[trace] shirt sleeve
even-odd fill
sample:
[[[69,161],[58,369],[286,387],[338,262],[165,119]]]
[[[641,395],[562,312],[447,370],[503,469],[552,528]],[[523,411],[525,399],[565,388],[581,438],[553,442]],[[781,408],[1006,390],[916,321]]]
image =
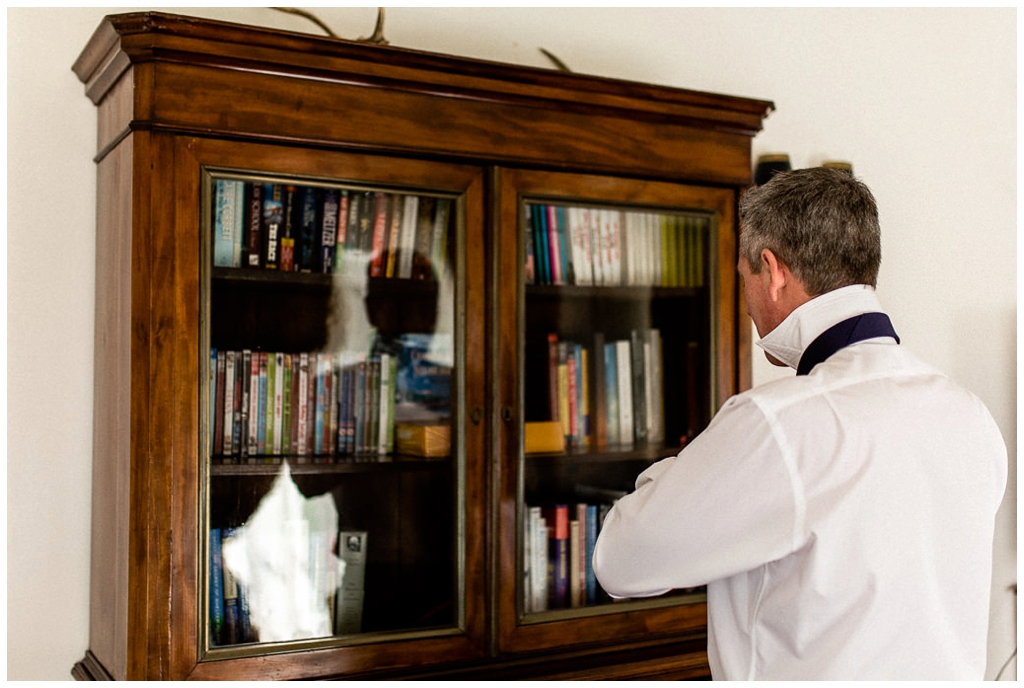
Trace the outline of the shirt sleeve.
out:
[[[706,429],[676,456],[656,462],[637,478],[635,491],[619,500],[606,516],[592,557],[595,574],[605,591],[615,597],[644,597],[662,594],[673,589],[697,586],[747,571],[788,554],[797,547],[799,538],[799,484],[779,443],[776,429],[754,399],[742,394],[729,400]]]

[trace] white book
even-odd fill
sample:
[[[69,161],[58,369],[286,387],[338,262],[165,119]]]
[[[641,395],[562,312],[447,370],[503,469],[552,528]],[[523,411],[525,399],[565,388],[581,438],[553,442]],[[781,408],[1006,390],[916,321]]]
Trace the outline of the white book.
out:
[[[590,231],[590,253],[591,275],[591,285],[604,285],[604,245],[601,232],[601,211],[596,208],[584,208],[583,212],[587,214]]]
[[[408,279],[412,277],[413,259],[415,248],[415,238],[418,215],[418,196],[410,194],[405,196],[399,247],[399,260],[397,274],[399,278]]]
[[[611,224],[610,229],[610,233],[612,244],[611,259],[612,263],[611,278],[611,284],[616,285],[623,284],[623,269],[622,265],[623,261],[622,250],[623,246],[622,231],[622,215],[621,211],[610,211],[609,216]]]
[[[540,513],[540,507],[530,507],[538,509],[534,533],[535,537],[534,542],[535,564],[534,570],[537,574],[534,578],[534,611],[543,611],[547,609],[548,583],[548,531],[546,519]]]
[[[634,437],[632,389],[632,360],[629,340],[617,340],[616,345],[616,360],[618,379],[619,438],[622,444],[632,444]]]
[[[581,244],[581,265],[577,267],[577,284],[587,286],[594,284],[593,267],[593,258],[591,246],[592,234],[590,226],[590,209],[583,207],[573,208],[575,213]]]
[[[649,232],[652,239],[652,272],[650,280],[650,284],[655,285],[661,285],[663,280],[662,267],[663,264],[662,259],[664,248],[662,240],[661,223],[661,216],[656,214],[649,214]]]
[[[339,531],[339,540],[338,544],[339,556],[344,565],[341,575],[341,583],[338,587],[335,600],[335,634],[361,633],[367,551],[367,531]]]

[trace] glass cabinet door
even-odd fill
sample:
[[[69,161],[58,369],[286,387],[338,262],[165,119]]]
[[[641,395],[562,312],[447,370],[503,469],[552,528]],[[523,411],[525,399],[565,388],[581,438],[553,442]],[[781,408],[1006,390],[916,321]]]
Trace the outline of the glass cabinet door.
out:
[[[514,252],[522,297],[516,307],[516,347],[507,361],[519,371],[515,380],[515,423],[509,424],[506,496],[514,499],[516,519],[505,524],[510,556],[515,552],[516,608],[506,607],[505,637],[511,645],[572,629],[575,637],[627,630],[644,616],[660,615],[671,625],[673,609],[702,604],[703,590],[681,590],[657,599],[613,604],[593,575],[591,554],[604,517],[616,500],[633,489],[636,476],[655,461],[678,453],[708,422],[723,393],[730,391],[732,365],[720,359],[721,336],[731,337],[731,322],[724,327],[718,313],[735,298],[735,249],[731,191],[555,174],[509,172],[502,187],[503,220],[519,227]]]
[[[210,657],[264,653],[301,647],[357,645],[375,639],[460,633],[466,626],[466,485],[465,434],[467,325],[456,314],[466,312],[466,193],[231,169],[206,168],[203,177],[203,256],[204,426],[205,612],[201,625]]]

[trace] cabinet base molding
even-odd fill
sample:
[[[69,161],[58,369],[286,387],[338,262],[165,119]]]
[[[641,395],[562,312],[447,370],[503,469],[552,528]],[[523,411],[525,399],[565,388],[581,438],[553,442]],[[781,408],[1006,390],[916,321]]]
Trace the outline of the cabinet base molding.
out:
[[[90,651],[86,651],[85,656],[72,667],[71,674],[74,679],[80,681],[112,681],[114,679]]]

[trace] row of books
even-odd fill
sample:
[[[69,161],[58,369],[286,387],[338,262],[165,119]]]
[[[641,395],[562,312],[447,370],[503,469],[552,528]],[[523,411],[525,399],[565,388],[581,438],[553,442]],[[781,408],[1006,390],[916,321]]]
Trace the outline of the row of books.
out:
[[[338,455],[387,455],[393,451],[397,368],[397,357],[385,353],[369,356],[334,355],[330,352],[292,353],[243,350],[227,351],[212,349],[210,362],[211,454],[220,463],[278,463],[283,456],[293,456],[297,463],[326,462]]]
[[[662,342],[659,328],[650,328],[643,330],[632,330],[629,339],[620,339],[606,342],[604,333],[595,333],[592,345],[560,339],[557,333],[548,333],[548,402],[550,420],[561,422],[567,445],[600,447],[648,442],[661,443],[664,438],[664,388],[662,368]]]
[[[284,563],[275,573],[289,580],[284,581],[303,594],[289,596],[290,603],[304,607],[293,610],[296,614],[323,618],[324,622],[312,637],[333,633],[339,635],[361,633],[367,547],[367,531],[312,531],[307,521],[297,520],[288,523],[290,537],[309,545],[292,548],[301,554]],[[282,605],[284,600],[268,598],[281,592],[276,588],[265,595],[239,580],[230,566],[225,565],[224,549],[240,531],[236,528],[214,528],[210,530],[209,625],[211,644],[220,646],[254,642],[273,638],[280,629],[259,629],[255,619],[269,616],[252,609],[252,605]]]
[[[342,274],[346,268],[346,250],[369,259],[369,276],[411,279],[434,279],[444,269],[452,202],[449,198],[385,192],[219,178],[215,180],[213,209],[214,243],[214,265],[221,267],[248,267],[287,271]]]
[[[701,287],[705,280],[705,256],[710,220],[707,216],[666,214],[585,207],[527,204],[524,213],[524,230],[526,237],[526,283],[543,285]]]
[[[611,507],[607,504],[576,503],[547,506],[527,505],[524,535],[524,612],[529,613],[594,605],[608,599],[596,579],[592,565],[594,546],[604,518]]]

